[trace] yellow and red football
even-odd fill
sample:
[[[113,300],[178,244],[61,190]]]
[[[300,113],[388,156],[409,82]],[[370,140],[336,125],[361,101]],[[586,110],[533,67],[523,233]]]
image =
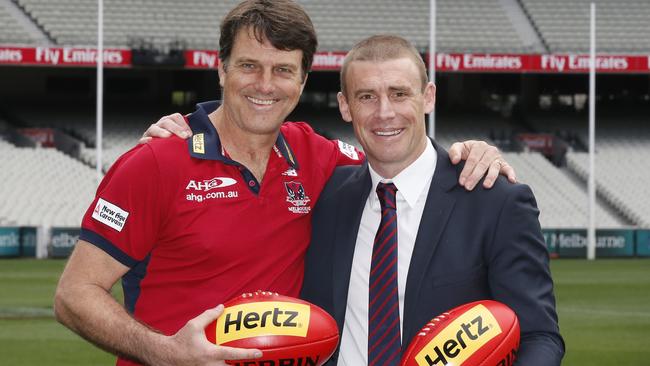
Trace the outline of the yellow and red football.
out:
[[[206,335],[209,341],[218,345],[242,348],[256,348],[262,350],[263,358],[252,360],[227,361],[231,365],[242,366],[269,365],[311,365],[320,366],[328,360],[336,348],[339,338],[339,334],[336,322],[329,314],[319,307],[303,300],[265,291],[259,291],[252,293],[247,293],[224,303],[224,312],[217,320],[206,327]]]
[[[420,332],[416,335],[403,355],[400,366],[442,366],[446,365],[463,366],[493,366],[498,365],[509,366],[514,364],[520,340],[520,332],[518,319],[514,311],[504,304],[490,300],[483,300],[461,305],[434,318],[422,328]]]

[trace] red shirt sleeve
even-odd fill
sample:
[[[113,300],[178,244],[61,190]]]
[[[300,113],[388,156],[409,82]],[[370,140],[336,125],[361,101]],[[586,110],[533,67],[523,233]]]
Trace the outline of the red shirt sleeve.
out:
[[[314,131],[310,125],[304,122],[290,122],[284,124],[282,128],[282,133],[286,135],[292,143],[296,142],[296,136],[298,141],[306,142],[310,147],[300,146],[300,148],[305,148],[320,153],[319,155],[326,155],[334,161],[336,166],[349,165],[361,165],[365,160],[365,156],[363,152],[352,145],[340,140],[329,140]]]
[[[324,185],[331,175],[337,166],[350,165],[360,165],[365,161],[365,157],[363,153],[353,146],[344,142],[337,140],[329,140],[315,132],[307,123],[301,122],[290,122],[283,125],[281,131],[299,158],[298,161],[300,165],[301,169],[315,169],[315,175],[320,177],[319,180]]]
[[[365,161],[365,156],[363,152],[352,145],[340,140],[331,140],[331,142],[335,142],[338,149],[335,154],[336,158],[336,166],[349,165],[359,165]]]
[[[150,147],[146,144],[137,146],[123,155],[111,168],[99,186],[95,198],[85,214],[82,223],[82,230],[80,238],[99,247],[122,263],[130,267],[145,258],[151,250],[157,238],[163,218],[162,200],[159,191],[160,174],[157,162]]]

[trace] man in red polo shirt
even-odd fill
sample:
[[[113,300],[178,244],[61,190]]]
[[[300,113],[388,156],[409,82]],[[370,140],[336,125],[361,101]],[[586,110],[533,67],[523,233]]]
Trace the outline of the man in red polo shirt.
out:
[[[119,356],[118,364],[189,365],[223,365],[225,359],[247,359],[262,356],[260,351],[213,346],[205,339],[203,328],[221,314],[223,302],[241,293],[264,289],[297,297],[302,282],[305,251],[309,242],[311,210],[335,166],[361,163],[363,155],[347,144],[325,140],[304,123],[282,123],[296,105],[305,83],[316,46],[316,38],[312,23],[301,7],[289,0],[246,0],[227,15],[221,26],[219,75],[224,104],[204,103],[187,119],[194,135],[188,141],[177,138],[158,139],[134,148],[122,156],[108,172],[83,220],[81,236],[61,278],[55,297],[55,312],[58,320],[98,346]],[[110,289],[121,277],[125,294],[125,309],[110,296]]]

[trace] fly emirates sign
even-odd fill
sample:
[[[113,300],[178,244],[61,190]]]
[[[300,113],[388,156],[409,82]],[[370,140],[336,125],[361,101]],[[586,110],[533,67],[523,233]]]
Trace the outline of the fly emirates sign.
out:
[[[486,54],[464,53],[436,53],[435,58],[437,71],[442,72],[520,73],[587,73],[589,69],[589,55],[579,54]],[[95,67],[98,55],[96,49],[85,47],[17,47],[0,45],[0,65],[20,65]],[[596,59],[597,73],[650,73],[650,55],[599,55]],[[216,69],[219,63],[218,50],[185,50],[185,69]],[[314,56],[313,71],[339,71],[346,53],[342,50],[334,52],[317,52]],[[131,67],[131,49],[105,49],[103,53],[105,67]],[[428,61],[428,54],[423,57]]]
[[[61,47],[36,47],[32,48],[24,47],[0,47],[0,64],[30,65],[57,66],[95,66],[97,62],[98,56],[97,50],[93,48]],[[105,49],[103,52],[103,61],[106,67],[122,67],[131,65],[131,54],[130,50],[122,49]]]
[[[568,72],[588,72],[590,63],[590,57],[585,55],[541,55],[540,62],[540,68],[545,71]],[[603,72],[617,72],[626,71],[632,68],[636,69],[636,65],[637,61],[633,57],[610,55],[606,56],[596,56],[596,70]],[[642,69],[639,66],[639,71]]]
[[[457,54],[437,53],[435,58],[437,71],[446,72],[500,72],[517,73],[521,72],[544,73],[585,73],[589,71],[589,55],[569,54],[530,55],[514,54]],[[597,72],[606,73],[650,73],[650,55],[601,55],[596,57],[596,66]]]

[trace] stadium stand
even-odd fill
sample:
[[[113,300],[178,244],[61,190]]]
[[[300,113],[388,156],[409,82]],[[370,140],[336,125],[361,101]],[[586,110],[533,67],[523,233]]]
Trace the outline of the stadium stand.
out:
[[[67,227],[78,227],[84,212],[94,196],[96,185],[95,174],[93,169],[55,149],[47,148],[19,148],[5,141],[0,138],[0,169],[3,173],[2,186],[0,197],[0,225],[20,225],[37,226],[42,225]]]
[[[587,200],[587,194],[583,185],[571,177],[571,171],[561,170],[540,154],[532,152],[505,153],[505,158],[516,170],[520,181],[529,185],[534,190],[540,211],[540,224],[546,228],[573,228],[586,227],[588,223]],[[506,134],[517,129],[512,124],[495,114],[482,114],[480,121],[476,121],[477,115],[453,113],[437,117],[436,141],[445,147],[449,147],[453,142],[471,139],[481,139],[496,143],[490,136],[496,131],[506,131]],[[332,111],[328,113],[319,113],[319,118],[305,117],[318,131],[325,131],[330,137],[334,137],[359,146],[349,125],[341,122],[337,111]],[[621,228],[627,226],[626,222],[613,213],[602,202],[598,202],[596,214],[597,225],[601,228]]]
[[[470,112],[466,113],[456,112],[454,113],[448,113],[436,116],[436,141],[442,145],[448,147],[454,142],[472,139],[483,139],[496,144],[496,139],[493,138],[495,130],[508,136],[517,128],[509,122],[497,114],[484,112],[479,119],[476,114]]]
[[[74,159],[51,148],[20,148],[0,138],[0,154],[11,159],[0,159],[0,170],[8,174],[0,189],[0,225],[33,225],[78,226],[82,214],[94,193],[95,130],[94,111],[48,108],[15,108],[16,112],[28,126],[57,128],[84,142],[79,158]],[[437,115],[437,141],[447,148],[454,140],[485,139],[495,143],[523,127],[532,131],[553,133],[567,141],[576,149],[567,154],[567,168],[557,168],[537,152],[507,153],[505,157],[515,168],[521,181],[533,187],[541,211],[540,222],[545,228],[584,228],[587,224],[587,198],[585,184],[587,173],[587,155],[582,151],[587,145],[586,115],[563,110],[549,113],[528,114],[526,126],[516,126],[497,114],[479,113]],[[589,0],[438,0],[437,44],[439,52],[534,53],[540,51],[522,38],[521,23],[518,28],[505,6],[521,6],[525,13],[518,21],[529,21],[549,52],[587,52],[589,30]],[[625,118],[599,113],[597,169],[598,196],[597,221],[598,228],[621,228],[633,224],[639,227],[650,227],[650,191],[642,182],[648,181],[649,134],[646,113],[627,110]],[[188,2],[173,0],[105,0],[105,43],[107,47],[140,47],[149,44],[164,45],[177,41],[184,41],[190,49],[216,49],[218,45],[218,26],[220,19],[240,0],[195,0]],[[408,38],[423,52],[428,46],[428,0],[329,0],[299,0],[312,17],[318,32],[321,51],[346,51],[361,38],[378,33],[394,33]],[[96,2],[85,0],[5,0],[17,5],[58,45],[93,45],[96,41]],[[648,52],[650,47],[650,2],[638,0],[596,1],[598,5],[598,52]],[[161,114],[159,108],[124,110],[108,108],[104,120],[104,172],[124,152],[133,146],[144,129]],[[358,146],[350,125],[341,121],[337,110],[332,108],[295,114],[292,120],[308,120],[316,130],[331,138],[338,138]],[[41,43],[0,4],[0,43],[37,44]]]
[[[647,143],[643,144],[630,144],[629,141],[617,148],[601,149],[596,158],[596,172],[597,190],[599,194],[626,217],[641,227],[650,227],[650,190],[646,183],[650,177],[648,177],[648,165],[647,158],[650,153]],[[568,166],[585,180],[588,176],[588,153],[572,152],[567,155]]]
[[[94,166],[96,159],[96,132],[94,111],[51,106],[40,110],[23,108],[17,113],[24,122],[30,127],[52,127],[57,128],[82,141],[84,145],[81,151],[81,161],[90,166]],[[153,108],[147,113],[134,108],[111,109],[107,111],[104,120],[103,145],[103,170],[106,171],[118,157],[136,144],[142,133],[152,122],[157,114]]]
[[[589,0],[520,0],[516,1],[490,0],[439,0],[437,12],[437,44],[439,52],[498,52],[521,53],[540,52],[539,46],[522,40],[521,27],[519,32],[507,12],[507,6],[521,6],[551,52],[586,52],[589,44]],[[172,0],[105,0],[105,44],[110,47],[145,46],[149,44],[166,45],[178,40],[192,49],[216,49],[218,45],[218,22],[238,0],[217,1],[195,0],[190,3]],[[429,2],[425,0],[359,0],[355,1],[333,0],[325,2],[316,0],[299,0],[311,15],[319,35],[321,51],[345,51],[360,39],[372,34],[393,33],[406,37],[423,51],[428,47],[429,16]],[[597,46],[600,52],[646,52],[650,47],[650,21],[650,5],[647,1],[631,0],[612,1],[597,0]],[[93,45],[96,41],[96,2],[83,0],[13,0],[60,45]],[[12,20],[0,5],[0,33],[9,43],[35,43],[34,39]]]
[[[508,153],[506,157],[516,169],[522,182],[530,185],[536,194],[541,211],[540,221],[543,227],[568,228],[585,226],[587,221],[585,189],[539,154],[535,153]],[[94,147],[95,143],[94,118],[91,112],[61,108],[55,109],[50,108],[45,110],[20,109],[21,120],[28,121],[30,126],[51,126],[59,128],[81,139],[87,145],[82,151],[81,160],[88,165],[93,165],[96,157]],[[104,134],[104,170],[108,169],[119,156],[134,145],[142,132],[153,119],[155,112],[113,111],[106,116]],[[476,115],[452,113],[438,117],[437,140],[442,146],[448,147],[455,141],[470,139],[485,139],[490,141],[489,137],[494,130],[511,131],[515,128],[508,122],[496,114],[483,114],[480,123],[476,122]],[[305,109],[300,109],[292,116],[292,120],[307,120],[316,130],[326,134],[329,138],[336,138],[359,146],[353,134],[351,125],[341,121],[337,109],[326,109],[315,113],[307,114]],[[614,228],[625,226],[621,220],[599,205],[597,216],[599,226]],[[85,169],[92,172],[86,165]]]
[[[635,0],[619,0],[615,1],[603,0],[520,0],[552,52],[588,52],[589,46],[590,3],[595,2],[597,7],[596,16],[597,33],[596,35],[598,52],[614,53],[619,52],[647,52],[650,47],[650,38],[646,35],[650,34],[650,2]]]
[[[644,227],[650,226],[650,189],[645,183],[650,180],[648,157],[650,153],[650,131],[644,127],[642,122],[635,123],[634,117],[626,116],[625,121],[611,120],[602,124],[606,125],[597,130],[596,180],[598,193],[613,206],[619,210],[632,221],[638,225]],[[588,171],[588,155],[583,152],[572,152],[567,155],[567,161],[569,168],[584,179],[587,179]]]
[[[429,2],[420,0],[416,1],[365,0],[357,1],[336,0],[327,2],[317,1],[301,1],[312,16],[320,38],[322,50],[347,50],[359,40],[373,34],[384,33],[392,33],[400,35],[410,40],[423,51],[428,47],[429,9]],[[463,1],[443,0],[438,2],[437,23],[438,27],[437,40],[438,49],[443,52],[459,51],[494,52],[502,51],[519,52],[524,50],[523,44],[497,0],[475,0]]]
[[[134,146],[148,125],[141,122],[148,120],[134,115],[127,118],[121,118],[118,120],[109,120],[104,137],[103,162],[103,170],[107,171],[117,158]],[[87,164],[94,166],[96,161],[96,149],[92,147],[86,147],[81,152],[83,161]],[[94,145],[96,141],[94,135],[92,139]]]
[[[650,206],[647,201],[650,191],[643,182],[649,181],[648,172],[650,168],[646,158],[650,155],[650,132],[647,127],[648,120],[646,111],[628,108],[623,116],[615,109],[604,108],[598,112],[596,131],[596,179],[598,195],[616,209],[624,217],[636,225],[644,227],[650,225]],[[574,139],[574,146],[587,148],[588,144],[588,132],[587,115],[572,113],[544,113],[530,116],[531,125],[539,131],[554,133],[563,137],[567,140]],[[579,148],[573,148],[567,155],[567,168],[585,182],[588,178],[588,154]]]
[[[571,172],[560,169],[540,154],[533,152],[524,152],[520,153],[505,153],[504,157],[516,169],[519,181],[529,185],[533,189],[541,212],[540,221],[542,227],[566,228],[586,227],[588,222],[587,209],[587,195],[585,189],[580,182],[571,178]],[[437,125],[436,140],[442,145],[448,147],[452,142],[473,139],[482,139],[494,144],[498,142],[492,138],[496,130],[509,136],[519,128],[494,114],[483,114],[478,122],[475,114],[454,114],[437,117]],[[602,202],[598,202],[596,215],[598,227],[617,228],[623,227],[627,224],[604,206]]]
[[[134,2],[127,0],[106,0],[105,5],[105,42],[107,46],[126,47],[133,38],[142,38],[161,44],[182,40],[186,41],[189,47],[198,48],[216,49],[218,44],[218,22],[237,1],[233,0],[223,1],[195,0],[190,4],[173,0],[146,0]],[[424,0],[393,1],[389,0],[330,1],[300,0],[311,15],[320,38],[320,49],[326,51],[345,51],[360,39],[376,33],[394,33],[408,38],[421,50],[428,48],[429,14],[429,2]],[[526,49],[498,0],[439,0],[437,45],[440,51],[507,52],[522,52]],[[28,13],[61,45],[89,45],[96,43],[96,3],[83,0],[15,0]]]
[[[438,2],[438,10],[437,23],[439,28],[437,35],[437,48],[443,52],[461,51],[484,52],[509,52],[514,53],[530,51],[523,43],[499,2],[495,0],[482,0],[460,1],[447,0]],[[425,27],[424,34],[429,34]],[[428,43],[422,44],[425,48]]]
[[[507,153],[503,156],[516,169],[519,181],[528,184],[534,192],[540,211],[540,222],[542,227],[563,228],[578,228],[588,226],[587,195],[584,188],[579,185],[564,172],[553,165],[539,153]],[[596,215],[596,223],[599,228],[621,228],[626,226],[622,220],[614,215],[601,204],[597,202]]]
[[[3,4],[0,4],[0,43],[19,44],[33,44],[35,41],[28,31],[23,28]]]
[[[164,0],[147,0],[134,2],[127,0],[107,0],[105,4],[105,42],[106,46],[126,47],[131,37],[141,37],[162,43],[183,39],[191,41],[193,47],[214,49],[217,45],[218,37],[218,23],[222,15],[236,3],[236,1],[193,1],[191,6],[184,2]],[[54,2],[46,0],[16,0],[24,9],[33,16],[42,27],[47,30],[60,45],[87,45],[96,43],[96,23],[97,3],[84,0],[61,0]]]

